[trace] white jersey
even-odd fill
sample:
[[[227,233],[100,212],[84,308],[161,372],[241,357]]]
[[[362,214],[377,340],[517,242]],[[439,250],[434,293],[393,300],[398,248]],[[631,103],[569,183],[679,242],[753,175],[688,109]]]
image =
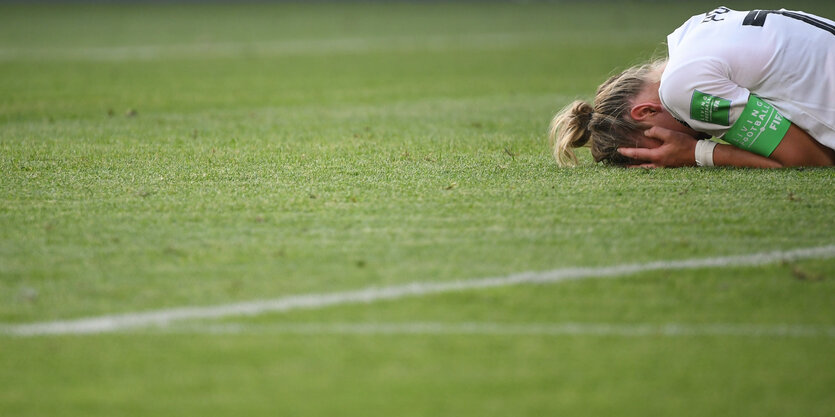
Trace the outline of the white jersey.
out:
[[[768,156],[784,135],[789,122],[782,123],[785,117],[824,145],[835,150],[835,22],[808,13],[779,10],[733,11],[723,6],[708,13],[694,16],[668,36],[669,59],[661,79],[659,94],[663,105],[673,116],[698,131],[722,138],[735,145]],[[764,138],[755,144],[761,132],[768,134],[773,129],[779,137],[771,147]]]

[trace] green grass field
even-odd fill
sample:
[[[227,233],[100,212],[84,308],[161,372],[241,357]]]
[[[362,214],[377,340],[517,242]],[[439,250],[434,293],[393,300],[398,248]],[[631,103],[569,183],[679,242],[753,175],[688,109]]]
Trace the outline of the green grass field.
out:
[[[0,331],[24,324],[397,286],[409,283],[436,284],[574,267],[599,268],[820,247],[835,244],[835,170],[682,169],[630,170],[591,165],[587,151],[579,169],[559,169],[550,157],[545,134],[551,115],[575,97],[590,99],[595,87],[614,71],[663,53],[662,39],[688,17],[717,6],[710,2],[480,3],[0,5]],[[650,270],[617,277],[454,291],[388,300],[129,328],[112,333],[28,336],[0,333],[0,416],[333,416],[454,416],[629,415],[832,416],[835,410],[835,258],[823,258],[706,268]],[[833,18],[835,3],[820,1],[785,6]],[[782,7],[776,2],[730,3],[736,9]]]

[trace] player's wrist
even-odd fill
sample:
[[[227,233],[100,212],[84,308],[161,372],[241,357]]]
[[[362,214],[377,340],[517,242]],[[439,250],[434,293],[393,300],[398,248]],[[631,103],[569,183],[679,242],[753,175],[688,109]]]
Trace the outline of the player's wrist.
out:
[[[697,166],[703,166],[710,167],[714,166],[714,162],[713,155],[717,143],[710,140],[700,140],[696,142],[694,153],[695,161]]]

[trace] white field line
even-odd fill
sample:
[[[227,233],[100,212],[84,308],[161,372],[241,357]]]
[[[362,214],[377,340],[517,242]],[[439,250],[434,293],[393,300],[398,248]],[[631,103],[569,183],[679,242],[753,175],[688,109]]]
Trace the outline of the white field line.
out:
[[[694,336],[782,337],[793,338],[835,338],[835,326],[785,324],[777,325],[742,324],[682,324],[678,323],[656,324],[568,323],[491,323],[479,322],[457,323],[425,322],[406,322],[402,323],[295,323],[273,324],[221,323],[195,323],[150,329],[164,333],[187,334],[282,334],[305,335],[430,335],[539,336],[620,336],[627,337],[660,336],[671,337]]]
[[[27,60],[81,60],[106,61],[150,60],[172,58],[215,57],[281,56],[286,55],[314,55],[338,53],[359,53],[389,51],[416,51],[421,50],[438,51],[468,49],[501,48],[512,47],[545,40],[555,40],[546,34],[526,33],[479,33],[459,35],[428,35],[352,38],[281,40],[275,41],[195,43],[160,45],[109,46],[93,47],[64,47],[0,48],[0,61]]]
[[[253,316],[266,313],[305,309],[319,309],[331,306],[359,303],[366,303],[443,293],[526,284],[538,284],[597,278],[615,278],[642,272],[662,270],[677,270],[764,265],[775,262],[814,258],[830,258],[835,256],[835,245],[783,251],[764,252],[746,255],[628,264],[594,268],[584,267],[568,268],[537,272],[527,272],[498,277],[446,282],[417,282],[386,287],[373,287],[343,292],[306,294],[270,299],[211,306],[197,306],[56,321],[24,324],[10,324],[0,325],[0,334],[7,334],[24,336],[105,333],[146,326],[164,326],[177,321],[201,319],[217,319],[236,316]]]

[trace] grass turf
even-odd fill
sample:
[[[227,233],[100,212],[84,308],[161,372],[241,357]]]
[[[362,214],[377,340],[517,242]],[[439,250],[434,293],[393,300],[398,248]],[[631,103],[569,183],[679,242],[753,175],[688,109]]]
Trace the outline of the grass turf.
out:
[[[0,6],[0,323],[19,323],[188,305],[201,305],[419,281],[444,281],[571,266],[597,266],[831,245],[834,173],[827,169],[761,171],[736,169],[631,171],[589,165],[576,169],[557,169],[549,156],[543,133],[551,115],[574,97],[588,97],[608,73],[656,54],[663,37],[687,17],[715,5],[648,3],[458,4],[373,4]],[[0,343],[0,415],[145,415],[266,414],[531,415],[549,413],[829,415],[834,407],[827,395],[835,386],[831,338],[525,336],[163,335],[138,333],[91,337],[1,338]],[[314,322],[675,323],[833,324],[832,260],[818,260],[758,267],[648,273],[624,279],[484,291],[255,318],[254,323]],[[809,3],[792,7],[832,17],[835,11],[829,3]],[[740,10],[770,4],[727,4]]]

